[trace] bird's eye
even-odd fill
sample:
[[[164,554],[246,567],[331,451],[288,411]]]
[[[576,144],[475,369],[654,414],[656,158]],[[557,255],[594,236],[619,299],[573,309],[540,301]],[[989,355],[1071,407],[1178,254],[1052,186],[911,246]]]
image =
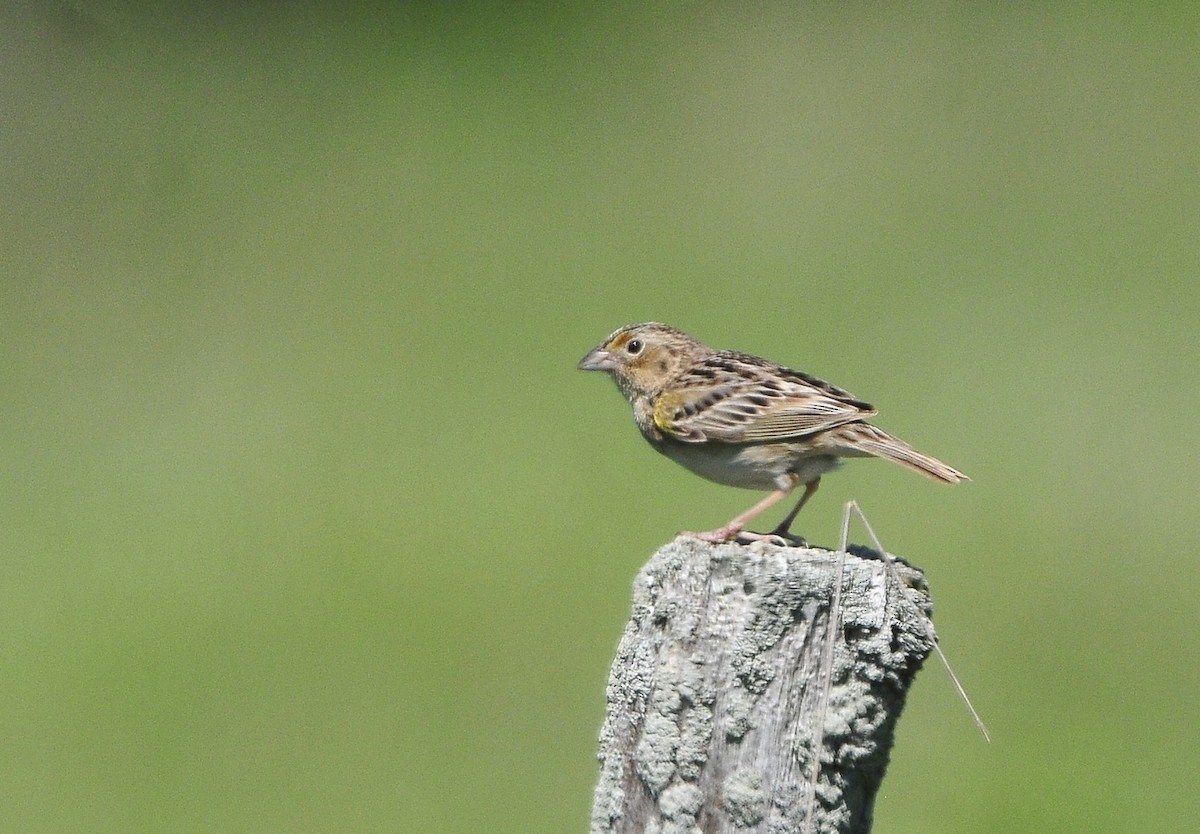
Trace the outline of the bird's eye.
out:
[[[642,350],[644,346],[642,340],[634,339],[628,342],[626,346],[627,352],[631,355],[638,355]]]

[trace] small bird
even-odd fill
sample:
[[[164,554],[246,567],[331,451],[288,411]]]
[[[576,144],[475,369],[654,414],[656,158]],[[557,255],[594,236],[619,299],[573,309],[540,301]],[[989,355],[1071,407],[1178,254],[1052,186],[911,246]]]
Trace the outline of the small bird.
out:
[[[811,375],[747,354],[710,348],[677,329],[654,321],[620,328],[579,361],[579,369],[607,372],[630,404],[639,431],[656,450],[699,475],[725,485],[772,492],[768,496],[718,529],[700,533],[682,533],[711,543],[764,540],[781,544],[804,541],[789,533],[791,523],[819,485],[821,476],[838,466],[841,457],[880,457],[893,461],[934,480],[951,484],[968,479],[964,474],[864,421],[877,413],[873,407],[844,390]],[[747,523],[802,484],[805,488],[798,502],[770,534],[746,532]]]

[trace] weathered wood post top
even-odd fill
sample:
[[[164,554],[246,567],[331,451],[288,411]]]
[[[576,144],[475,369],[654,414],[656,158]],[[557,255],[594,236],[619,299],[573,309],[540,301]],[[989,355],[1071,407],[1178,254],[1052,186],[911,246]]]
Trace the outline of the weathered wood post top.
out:
[[[849,554],[811,548],[706,543],[682,536],[659,549],[636,577],[631,614],[612,666],[599,748],[600,773],[591,818],[591,834],[788,834],[869,831],[874,799],[886,768],[895,725],[916,672],[931,650],[930,599],[921,572],[897,561],[891,569],[875,551],[854,547]],[[831,634],[830,611],[835,598],[839,609]],[[814,747],[819,749],[819,768],[814,768]]]

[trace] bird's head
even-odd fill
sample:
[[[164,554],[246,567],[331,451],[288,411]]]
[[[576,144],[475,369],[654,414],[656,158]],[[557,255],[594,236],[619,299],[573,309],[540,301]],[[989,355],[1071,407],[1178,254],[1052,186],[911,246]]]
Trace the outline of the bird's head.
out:
[[[626,397],[631,399],[635,396],[654,396],[669,382],[677,377],[704,349],[701,344],[677,329],[654,322],[626,326],[618,329],[580,361],[578,367],[583,370],[594,370],[609,373]]]

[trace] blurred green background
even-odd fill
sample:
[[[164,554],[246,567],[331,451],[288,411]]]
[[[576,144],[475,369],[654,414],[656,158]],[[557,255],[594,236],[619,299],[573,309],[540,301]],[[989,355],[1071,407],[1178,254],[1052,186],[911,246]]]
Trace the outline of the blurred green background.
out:
[[[884,462],[858,461],[827,481],[797,525],[816,543],[834,544],[842,501],[857,498],[889,548],[926,569],[943,644],[996,738],[985,746],[936,665],[916,682],[877,807],[875,832],[1182,831],[1195,827],[1200,646],[1195,610],[1200,529],[1194,468],[1200,434],[1200,13],[1192,6],[915,4],[900,12],[863,4],[468,5],[172,4],[18,3],[2,11],[0,418],[3,422],[0,503],[0,830],[32,832],[585,831],[604,686],[637,568],[678,529],[719,525],[755,496],[701,481],[645,448],[612,384],[574,370],[578,358],[619,325],[650,318],[672,323],[715,345],[756,352],[831,379],[881,408],[879,424],[971,474],[973,483],[945,490]]]

